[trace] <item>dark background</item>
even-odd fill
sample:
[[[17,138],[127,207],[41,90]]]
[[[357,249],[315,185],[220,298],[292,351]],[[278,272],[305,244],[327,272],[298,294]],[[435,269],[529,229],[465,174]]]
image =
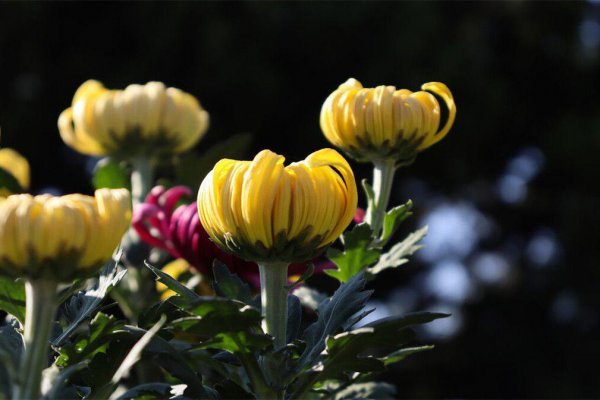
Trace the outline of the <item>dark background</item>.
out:
[[[600,51],[600,4],[594,2],[418,3],[0,3],[0,121],[3,146],[15,148],[28,158],[32,166],[32,191],[90,192],[89,161],[63,145],[55,121],[81,83],[94,77],[113,89],[157,79],[196,95],[211,115],[211,129],[195,150],[200,153],[212,144],[241,132],[251,132],[253,140],[249,156],[267,147],[295,161],[328,144],[318,129],[319,107],[330,92],[351,76],[370,86],[385,84],[417,90],[423,82],[442,81],[452,89],[458,108],[456,123],[447,138],[421,155],[415,164],[399,172],[393,196],[395,204],[410,198],[416,202],[415,215],[403,231],[428,223],[430,227],[427,246],[411,264],[379,276],[375,304],[380,315],[426,309],[452,312],[453,316],[420,332],[423,342],[436,343],[437,349],[408,360],[383,377],[398,386],[398,397],[600,397],[599,364],[600,249],[597,231],[600,224],[600,155],[599,71]],[[369,177],[368,165],[355,166],[358,178]]]

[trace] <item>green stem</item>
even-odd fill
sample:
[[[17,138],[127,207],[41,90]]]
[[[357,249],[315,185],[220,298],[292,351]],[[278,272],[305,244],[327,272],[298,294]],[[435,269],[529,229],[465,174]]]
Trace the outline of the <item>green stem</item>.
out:
[[[48,366],[48,359],[49,341],[52,328],[52,324],[56,310],[56,297],[57,283],[43,279],[32,281],[27,281],[25,285],[26,295],[26,316],[24,337],[25,351],[21,363],[19,375],[19,381],[13,396],[14,399],[35,399],[40,398],[41,371]]]
[[[152,187],[154,178],[152,165],[149,159],[144,157],[140,157],[132,161],[131,185],[132,191],[132,197],[134,205],[142,203]]]
[[[259,265],[261,288],[261,301],[264,331],[274,337],[275,350],[286,346],[287,308],[287,297],[288,295],[286,287],[287,281],[288,263],[282,262],[274,262],[270,263],[262,262]]]
[[[258,399],[278,399],[280,398],[276,392],[268,385],[263,376],[259,364],[252,354],[239,354],[240,360],[251,382],[254,392]]]
[[[370,225],[376,238],[380,236],[380,231],[382,227],[390,196],[395,172],[395,160],[390,159],[388,160],[378,160],[373,162],[374,166],[373,175],[373,183],[374,199],[367,211],[365,219]]]

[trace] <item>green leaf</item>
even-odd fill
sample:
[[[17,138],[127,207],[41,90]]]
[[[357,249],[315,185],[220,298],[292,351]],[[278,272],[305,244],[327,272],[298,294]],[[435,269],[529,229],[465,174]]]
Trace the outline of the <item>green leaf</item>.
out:
[[[396,398],[396,390],[395,386],[384,382],[365,382],[363,383],[354,383],[335,393],[333,397],[334,400],[369,399],[391,399]]]
[[[235,354],[248,354],[264,348],[272,343],[272,338],[262,333],[261,324],[262,319],[260,312],[254,308],[237,301],[216,297],[201,297],[188,309],[194,316],[181,318],[173,321],[169,325],[172,329],[198,335],[202,341],[196,348],[209,348],[225,350]]]
[[[95,316],[90,323],[88,331],[76,338],[73,342],[58,349],[60,355],[56,362],[57,366],[64,367],[69,365],[73,365],[85,359],[91,359],[96,353],[105,352],[111,342],[121,339],[126,339],[129,335],[125,332],[119,330],[125,325],[125,321],[119,320],[112,316],[99,312]]]
[[[22,326],[15,317],[8,316],[5,322],[0,328],[0,395],[4,395],[5,398],[11,398],[11,391],[14,386],[14,382],[17,377],[21,358],[24,348],[24,343],[23,338],[20,332]]]
[[[371,323],[361,328],[352,331],[346,332],[327,338],[327,355],[323,361],[323,369],[316,381],[320,381],[337,378],[342,379],[347,372],[374,372],[383,371],[386,362],[377,358],[364,354],[368,350],[397,348],[414,339],[414,333],[409,327],[416,324],[426,323],[447,316],[446,314],[428,313],[416,313],[400,317],[385,318]]]
[[[22,325],[24,324],[25,318],[25,292],[23,280],[14,280],[10,278],[0,277],[0,309],[16,317]]]
[[[380,251],[372,247],[372,236],[373,232],[368,224],[362,223],[354,227],[351,231],[346,233],[341,237],[344,244],[344,250],[342,251],[331,247],[327,252],[327,257],[338,266],[338,270],[329,269],[324,272],[342,282],[346,282],[353,276],[377,262],[380,255]]]
[[[123,163],[117,161],[107,157],[99,160],[94,169],[92,181],[95,189],[106,188],[130,188],[130,175]]]
[[[41,386],[43,398],[48,400],[59,399],[78,398],[77,390],[74,386],[69,384],[69,378],[77,372],[87,367],[89,360],[85,360],[81,362],[70,366],[64,369],[61,369],[54,364],[43,371],[42,382]]]
[[[213,355],[206,350],[202,349],[196,349],[187,353],[203,374],[204,382],[212,387],[217,387],[222,398],[255,398],[251,395],[252,389],[247,380],[246,371],[239,367],[240,362],[238,358],[230,353],[225,351]]]
[[[367,269],[368,273],[372,275],[375,275],[389,268],[395,268],[409,261],[406,257],[410,256],[422,247],[422,245],[417,244],[426,235],[428,228],[425,226],[406,237],[403,241],[392,246],[389,251],[383,254],[375,265]]]
[[[367,199],[367,209],[373,207],[374,202],[375,198],[375,194],[373,189],[371,185],[369,183],[367,179],[363,179],[361,182],[364,191]]]
[[[409,356],[423,351],[431,350],[436,346],[430,345],[426,345],[428,346],[423,346],[406,348],[400,349],[391,353],[384,357],[379,359],[387,366],[395,363],[399,362],[403,360]]]
[[[171,392],[173,388],[170,384],[164,383],[160,383],[156,382],[154,383],[146,383],[135,386],[131,388],[119,396],[116,400],[126,400],[140,398],[144,398],[144,396],[152,396],[151,399],[169,399],[171,396]]]
[[[298,380],[295,391],[292,397],[296,397],[302,395],[311,389],[316,383],[334,379],[347,380],[352,373],[370,373],[383,371],[386,365],[385,361],[370,355],[367,351],[395,349],[395,350],[409,342],[414,338],[414,333],[410,326],[418,324],[427,323],[439,318],[447,317],[447,314],[433,313],[424,312],[380,319],[355,330],[344,332],[334,336],[328,336],[326,340],[326,353],[319,357],[319,369],[312,369],[305,372]]]
[[[294,295],[299,299],[302,306],[306,307],[311,310],[316,311],[321,303],[329,297],[327,295],[305,285],[297,288],[293,291]]]
[[[381,243],[379,243],[383,246],[388,242],[391,237],[396,231],[402,222],[412,215],[411,211],[413,204],[411,200],[408,200],[405,204],[393,208],[387,212],[384,218],[383,225],[383,229],[382,234],[380,239]]]
[[[286,339],[286,343],[290,343],[296,339],[299,333],[302,319],[302,307],[299,298],[294,295],[289,294],[287,304],[287,318]]]
[[[110,397],[122,379],[128,376],[130,371],[139,360],[144,349],[150,342],[152,338],[160,329],[166,321],[166,317],[163,317],[149,330],[143,334],[143,335],[135,344],[122,362],[110,381],[97,391],[93,392],[89,399],[105,399]]]
[[[0,189],[5,189],[12,193],[21,193],[25,192],[25,191],[14,176],[4,168],[0,167]]]
[[[163,369],[186,385],[186,394],[195,398],[204,398],[211,397],[206,394],[205,386],[203,386],[201,377],[191,368],[182,353],[191,347],[186,344],[177,347],[175,342],[169,342],[156,334],[145,347],[143,351],[143,355],[148,355],[151,360],[154,360],[155,364]],[[122,329],[132,337],[138,339],[147,334],[145,330],[137,327],[126,325]],[[166,320],[166,316],[158,321]]]
[[[63,345],[64,341],[68,339],[81,323],[90,318],[98,309],[105,298],[112,288],[118,284],[128,270],[118,267],[118,261],[111,261],[102,269],[98,279],[93,287],[86,291],[81,291],[69,298],[68,302],[63,305],[65,314],[70,322],[70,323],[63,333],[51,342],[53,346],[59,347]]]
[[[325,339],[336,332],[354,315],[363,309],[366,303],[372,294],[372,290],[363,291],[366,281],[364,277],[364,273],[359,273],[348,280],[347,284],[343,282],[330,299],[327,299],[320,304],[318,308],[318,319],[305,330],[303,337],[306,343],[306,347],[298,362],[300,368],[312,365],[319,355],[325,349]]]
[[[175,174],[177,183],[197,188],[200,184],[206,175],[214,166],[218,161],[224,158],[239,159],[244,156],[251,142],[252,136],[248,133],[242,133],[229,138],[216,144],[209,148],[200,156],[192,152],[188,152],[180,156],[175,165]]]
[[[213,263],[214,287],[215,291],[218,295],[229,299],[238,300],[246,304],[250,304],[254,301],[250,287],[235,274],[231,273],[226,265],[221,262],[216,258]]]
[[[153,266],[146,261],[144,263],[156,276],[158,282],[162,283],[170,289],[177,293],[185,303],[189,303],[199,299],[201,297],[190,289],[185,286],[175,279],[161,270]]]

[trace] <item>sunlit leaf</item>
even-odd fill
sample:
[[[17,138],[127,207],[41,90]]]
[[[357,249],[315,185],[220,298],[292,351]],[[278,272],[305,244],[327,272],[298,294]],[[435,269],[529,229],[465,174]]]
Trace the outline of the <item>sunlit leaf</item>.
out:
[[[336,264],[337,269],[326,269],[325,273],[337,279],[341,282],[347,282],[350,278],[378,261],[380,255],[380,251],[372,247],[372,236],[373,232],[368,224],[363,223],[355,226],[350,232],[345,233],[342,237],[344,245],[343,251],[335,248],[330,248],[327,252],[327,257]]]

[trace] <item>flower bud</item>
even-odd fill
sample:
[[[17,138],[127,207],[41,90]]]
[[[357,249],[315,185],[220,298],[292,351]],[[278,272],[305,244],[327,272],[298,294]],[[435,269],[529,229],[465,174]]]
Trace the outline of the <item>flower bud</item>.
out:
[[[11,277],[42,278],[60,282],[65,282],[91,274],[108,261],[129,226],[131,215],[131,205],[129,192],[125,189],[100,189],[95,192],[95,197],[74,194],[57,197],[49,195],[32,196],[28,194],[13,195],[0,200],[0,273]]]
[[[441,140],[449,131],[455,119],[456,108],[451,92],[443,83],[432,82],[422,85],[422,91],[414,92],[404,89],[397,90],[392,86],[379,86],[375,88],[363,88],[362,84],[355,79],[349,79],[328,97],[322,107],[320,119],[321,128],[325,136],[332,144],[341,149],[359,161],[375,161],[387,159],[396,160],[400,163],[410,163],[418,153]],[[448,116],[445,125],[440,130],[440,105],[434,94],[439,96],[444,102],[448,110]]]
[[[257,154],[253,161],[240,161],[225,159],[219,161],[201,184],[198,195],[198,209],[201,222],[212,240],[222,247],[245,259],[260,262],[301,262],[312,258],[319,254],[340,235],[352,220],[357,204],[357,191],[353,172],[344,158],[333,149],[323,149],[311,154],[303,161],[284,166],[284,158],[266,149]]]
[[[160,156],[181,153],[194,146],[207,130],[209,121],[208,113],[202,108],[194,96],[175,88],[166,88],[162,82],[150,82],[144,85],[133,84],[122,90],[108,90],[99,81],[87,80],[75,93],[71,107],[62,112],[58,121],[58,125],[62,139],[67,145],[84,154],[96,156],[104,156],[108,155],[128,159],[138,156]]]
[[[28,162],[21,154],[14,150],[9,148],[2,148],[0,151],[0,168],[2,168],[12,175],[23,189],[29,189],[30,181],[30,167]]]

